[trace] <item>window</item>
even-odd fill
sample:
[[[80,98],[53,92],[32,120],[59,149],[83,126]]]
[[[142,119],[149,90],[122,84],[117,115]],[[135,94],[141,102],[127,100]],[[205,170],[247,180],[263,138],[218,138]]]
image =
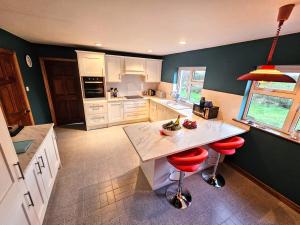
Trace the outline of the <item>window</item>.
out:
[[[300,127],[299,117],[300,97],[300,66],[278,66],[279,70],[292,77],[298,82],[296,83],[272,82],[253,82],[251,88],[243,118],[273,129],[288,133],[295,129],[299,129]]]
[[[180,67],[178,71],[178,80],[177,84],[179,97],[183,100],[192,103],[199,103],[201,96],[201,92],[203,88],[204,81],[206,69],[205,67]]]

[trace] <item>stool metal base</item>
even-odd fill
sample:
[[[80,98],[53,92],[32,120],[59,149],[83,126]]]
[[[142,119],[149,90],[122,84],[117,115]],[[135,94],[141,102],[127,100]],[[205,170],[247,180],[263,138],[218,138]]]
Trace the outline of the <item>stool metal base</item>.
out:
[[[225,180],[222,175],[219,174],[215,175],[213,173],[213,168],[208,168],[210,169],[203,170],[201,174],[204,181],[209,184],[217,188],[223,187],[225,184]]]
[[[166,192],[166,197],[169,203],[178,209],[184,209],[190,206],[191,205],[192,197],[190,193],[187,189],[183,188],[180,192],[177,185],[173,185],[169,187]]]

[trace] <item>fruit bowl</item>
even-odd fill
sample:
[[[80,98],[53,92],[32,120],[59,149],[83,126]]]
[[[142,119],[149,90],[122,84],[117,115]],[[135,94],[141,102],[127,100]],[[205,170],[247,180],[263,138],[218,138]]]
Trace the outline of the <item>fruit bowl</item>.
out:
[[[173,130],[175,131],[171,130],[170,130],[162,128],[161,132],[165,135],[168,136],[173,136],[180,130]]]

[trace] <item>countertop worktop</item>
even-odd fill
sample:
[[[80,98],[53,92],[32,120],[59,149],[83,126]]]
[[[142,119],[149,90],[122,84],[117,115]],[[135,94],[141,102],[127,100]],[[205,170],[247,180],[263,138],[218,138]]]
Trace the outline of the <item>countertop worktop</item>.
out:
[[[170,155],[196,147],[201,146],[234,136],[247,132],[247,130],[242,129],[219,120],[205,120],[198,117],[197,120],[198,129],[190,130],[183,127],[173,136],[164,136],[160,134],[161,126],[170,120],[153,122],[152,123],[148,122],[140,124],[130,125],[124,128],[125,132],[139,155],[143,162],[164,157]]]
[[[14,137],[12,137],[13,142],[15,142],[27,140],[33,140],[33,141],[29,148],[25,153],[19,154],[18,155],[19,162],[22,170],[24,173],[26,169],[32,159],[47,135],[50,130],[54,125],[53,123],[49,124],[45,124],[32,126],[26,126],[19,134]]]

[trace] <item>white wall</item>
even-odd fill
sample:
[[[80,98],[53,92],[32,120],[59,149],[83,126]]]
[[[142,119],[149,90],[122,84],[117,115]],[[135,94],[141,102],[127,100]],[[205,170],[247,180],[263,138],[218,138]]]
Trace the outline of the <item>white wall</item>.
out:
[[[144,82],[144,76],[136,75],[123,75],[122,77],[122,81],[118,83],[113,83],[107,82],[106,85],[108,91],[111,88],[118,88],[119,92],[119,96],[134,95],[141,95],[144,90],[152,89],[156,90],[158,86],[158,83],[148,83]]]

